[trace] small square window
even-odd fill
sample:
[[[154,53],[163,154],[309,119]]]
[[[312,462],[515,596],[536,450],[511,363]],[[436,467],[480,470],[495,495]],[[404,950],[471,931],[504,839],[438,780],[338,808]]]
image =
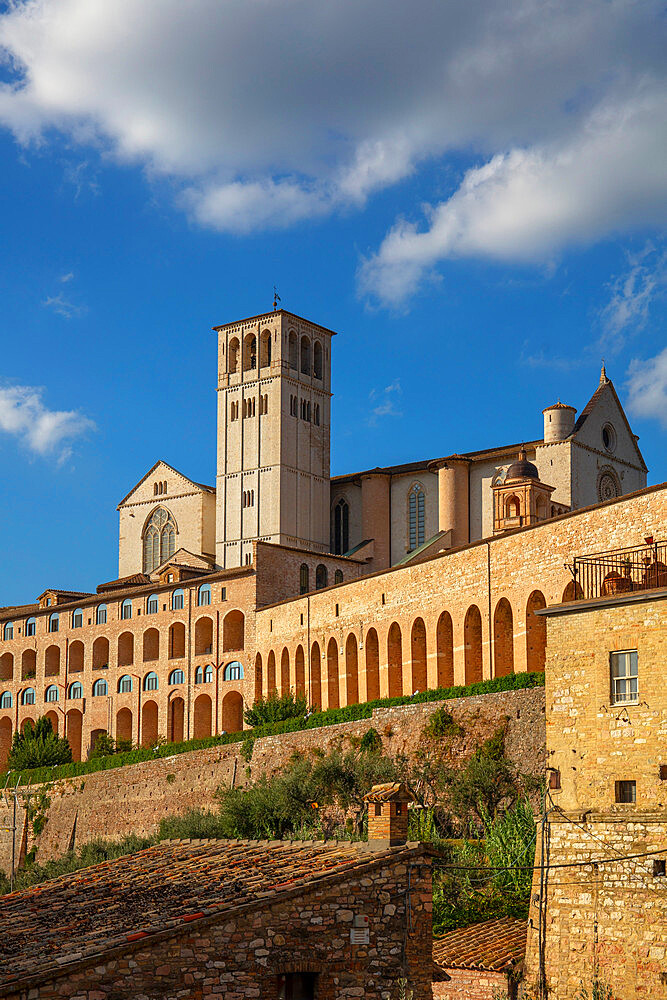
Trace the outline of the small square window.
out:
[[[555,769],[551,769],[549,773],[549,788],[553,790],[557,790],[561,788],[561,777],[560,770]]]
[[[611,689],[610,696],[612,704],[634,703],[638,702],[638,657],[637,650],[627,650],[623,651],[610,652],[609,656],[610,662],[610,683]]]
[[[374,806],[374,812],[376,817],[380,817],[382,814],[382,808],[381,803],[375,803]]]
[[[617,803],[632,804],[636,803],[636,781],[632,780],[622,780],[615,783],[615,800]]]
[[[226,592],[226,588],[222,586],[221,591],[221,601],[225,601],[227,598]]]
[[[667,781],[667,765],[664,764],[659,766],[659,777],[661,781]]]
[[[654,859],[652,867],[652,873],[654,877],[665,877],[667,869],[667,862],[663,859]]]

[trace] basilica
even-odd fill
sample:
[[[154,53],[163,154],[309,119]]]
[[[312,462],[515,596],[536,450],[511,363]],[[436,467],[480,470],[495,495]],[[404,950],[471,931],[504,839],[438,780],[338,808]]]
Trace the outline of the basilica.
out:
[[[243,728],[243,711],[259,696],[293,689],[304,693],[311,704],[325,708],[544,667],[545,627],[537,611],[573,592],[567,565],[574,548],[605,549],[612,530],[618,544],[636,545],[646,489],[647,469],[616,392],[605,371],[581,412],[560,400],[544,407],[541,439],[527,426],[524,441],[330,477],[331,366],[334,332],[282,309],[215,327],[218,342],[218,396],[217,470],[215,485],[198,483],[160,459],[119,503],[119,572],[92,593],[49,588],[30,605],[0,608],[0,757],[5,760],[14,731],[44,713],[70,741],[75,759],[86,757],[100,732],[148,746],[160,736],[174,742]]]

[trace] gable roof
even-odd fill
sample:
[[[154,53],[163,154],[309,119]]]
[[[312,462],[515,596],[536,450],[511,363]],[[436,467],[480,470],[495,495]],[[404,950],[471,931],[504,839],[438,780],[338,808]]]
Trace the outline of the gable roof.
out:
[[[97,962],[106,952],[128,949],[136,939],[149,946],[154,935],[171,937],[195,922],[227,917],[234,911],[269,907],[280,896],[311,890],[323,881],[339,881],[394,859],[398,862],[424,851],[418,844],[373,851],[367,844],[331,841],[280,842],[224,840],[167,841],[130,855],[69,874],[0,898],[0,995],[67,973],[74,964]]]
[[[576,436],[577,432],[582,428],[588,417],[595,408],[606,390],[610,390],[613,398],[619,410],[629,436],[633,443],[644,471],[648,470],[637,442],[637,438],[631,428],[628,420],[612,381],[605,376],[605,381],[600,380],[600,383],[575,422],[572,433],[572,437]]]
[[[150,477],[157,468],[161,465],[173,472],[184,479],[189,483],[205,492],[215,493],[215,488],[207,485],[195,482],[181,472],[162,460],[158,460],[136,484],[132,488],[124,498],[117,504],[117,509],[124,505],[132,494]]]
[[[125,577],[116,579],[105,583],[99,584],[96,589],[98,594],[104,593],[130,587],[141,586],[150,583],[150,577],[142,573],[136,573]]]
[[[486,970],[487,971],[508,971],[523,961],[525,956],[528,921],[509,917],[504,917],[465,927],[456,929],[433,941],[434,981],[442,978],[442,971],[449,968]]]

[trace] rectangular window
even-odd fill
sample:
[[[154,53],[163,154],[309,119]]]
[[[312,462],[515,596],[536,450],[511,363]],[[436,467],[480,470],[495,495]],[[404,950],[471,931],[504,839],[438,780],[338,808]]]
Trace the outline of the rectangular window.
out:
[[[122,606],[121,611],[121,620],[127,620],[131,619],[132,615],[132,608],[131,604],[127,604]]]
[[[638,655],[637,650],[627,650],[610,653],[611,704],[617,704],[637,702],[638,698]]]
[[[82,627],[83,623],[83,616],[82,612],[75,612],[73,616],[73,628],[78,628]]]
[[[657,859],[653,861],[652,871],[653,877],[665,877],[667,868],[666,861],[661,859]]]
[[[617,803],[632,804],[636,803],[636,781],[632,780],[615,781],[615,800]]]
[[[26,636],[34,636],[36,633],[36,623],[33,621],[27,623],[26,630]]]
[[[154,614],[158,612],[158,602],[157,598],[153,598],[148,601],[147,608],[147,614]]]
[[[184,606],[184,601],[183,594],[175,594],[173,597],[173,610],[182,610]]]

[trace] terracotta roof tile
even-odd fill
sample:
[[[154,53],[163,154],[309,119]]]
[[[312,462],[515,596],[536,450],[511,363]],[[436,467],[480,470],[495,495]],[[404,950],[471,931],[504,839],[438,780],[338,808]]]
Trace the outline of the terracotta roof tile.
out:
[[[136,573],[134,574],[105,583],[99,584],[96,589],[98,594],[133,586],[139,586],[151,583],[149,576],[142,573]]]
[[[350,842],[282,842],[223,840],[167,841],[134,854],[102,863],[0,898],[0,991],[4,993],[10,980],[48,977],[64,965],[78,961],[81,957],[98,956],[133,941],[217,913],[227,913],[243,905],[257,906],[281,893],[310,886],[326,877],[350,875],[357,868],[423,851],[415,845],[377,851]]]
[[[389,782],[373,786],[369,793],[364,796],[364,801],[376,803],[396,801],[401,802],[410,802],[414,801],[414,796],[402,782]]]
[[[453,930],[433,941],[434,978],[436,981],[443,970],[448,968],[475,969],[490,971],[506,971],[523,961],[525,955],[527,931],[527,920],[505,917]]]

